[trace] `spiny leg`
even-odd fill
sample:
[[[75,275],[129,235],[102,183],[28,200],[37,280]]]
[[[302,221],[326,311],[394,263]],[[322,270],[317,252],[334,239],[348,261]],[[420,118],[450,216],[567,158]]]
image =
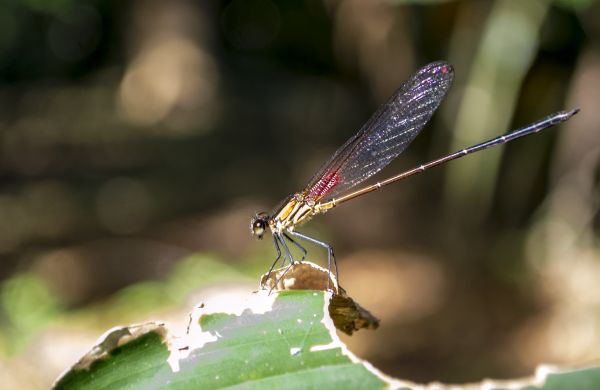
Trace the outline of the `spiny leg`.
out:
[[[277,237],[284,250],[285,256],[289,259],[290,263],[292,266],[295,262],[293,258],[290,250],[284,239],[283,235],[280,233],[276,233]],[[285,258],[282,264],[282,267],[285,263]]]
[[[301,259],[300,262],[303,262],[307,255],[307,250],[303,247],[285,232],[283,234],[285,238],[286,238],[300,250],[303,254]]]
[[[296,231],[287,231],[292,235],[299,238],[303,239],[325,248],[328,250],[328,272],[331,273],[331,264],[333,261],[335,272],[337,287],[339,287],[339,280],[337,264],[335,258],[332,246],[326,243],[300,233]],[[328,281],[328,290],[330,286],[329,278]]]
[[[281,251],[280,249],[278,240],[274,234],[273,236],[274,243],[277,253],[277,254],[276,258],[272,264],[270,268],[264,281],[266,281],[269,279],[270,275],[274,268],[277,263],[281,257]],[[261,288],[265,288],[264,283],[261,283]],[[284,260],[285,262],[285,257]]]
[[[284,271],[276,280],[272,288],[270,289],[269,294],[271,293],[274,288],[278,285],[281,280],[289,270],[292,266],[294,263],[294,261],[291,255],[291,253],[286,243],[285,242],[283,235],[279,234],[280,233],[275,233],[274,235],[281,245],[283,246],[284,250],[290,261],[290,264]],[[285,256],[284,259],[284,263],[282,264],[285,264]]]

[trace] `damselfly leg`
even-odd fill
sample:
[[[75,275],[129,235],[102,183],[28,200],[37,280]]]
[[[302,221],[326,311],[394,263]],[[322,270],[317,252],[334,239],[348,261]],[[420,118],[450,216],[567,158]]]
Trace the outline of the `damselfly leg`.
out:
[[[283,267],[286,263],[286,259],[289,259],[289,264],[280,276],[278,276],[270,290],[270,292],[275,288],[294,264],[303,262],[307,254],[307,250],[292,237],[293,236],[320,246],[328,250],[328,271],[331,276],[331,264],[333,264],[337,281],[338,276],[337,266],[332,246],[326,243],[317,240],[313,238],[294,231],[289,231],[273,235],[275,245],[277,252],[277,257],[270,268],[264,281],[268,280],[276,265],[282,257],[281,266]],[[289,247],[285,240],[286,239],[301,251],[302,257],[299,261],[294,259]],[[328,280],[327,289],[331,288],[330,283],[331,277]],[[282,254],[281,248],[283,248],[283,252]]]
[[[299,262],[303,262],[307,255],[307,250],[294,240],[286,233],[284,231],[283,235],[302,252],[302,257]]]
[[[269,291],[269,295],[272,291],[279,283],[295,262],[287,245],[285,241],[285,238],[283,234],[275,234],[272,236],[276,237],[276,243],[277,239],[281,245],[284,249],[285,254],[282,263],[282,268],[285,264],[286,257],[289,259],[290,263],[286,268],[284,272],[278,277],[273,285]],[[270,270],[265,281],[269,279],[272,270],[274,265],[276,264],[278,259],[277,258]],[[289,240],[297,245],[299,245],[292,240]],[[305,252],[304,248],[302,248]]]
[[[333,264],[335,272],[336,284],[339,279],[338,274],[338,270],[336,261],[332,246],[326,243],[300,233],[296,231],[289,231],[289,233],[295,237],[299,238],[320,246],[328,250],[328,271],[331,276],[331,265]],[[330,278],[328,278],[328,289],[330,289]]]
[[[273,235],[274,244],[277,252],[277,255],[268,272],[266,277],[261,285],[261,288],[264,288],[264,282],[268,280],[270,276],[271,273],[281,257],[282,253],[280,248],[277,235]],[[282,267],[285,263],[285,255],[284,258],[282,262]]]

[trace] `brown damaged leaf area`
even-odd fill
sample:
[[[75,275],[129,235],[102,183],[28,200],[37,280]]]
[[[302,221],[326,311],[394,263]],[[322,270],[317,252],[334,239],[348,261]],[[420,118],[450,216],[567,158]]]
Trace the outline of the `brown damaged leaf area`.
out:
[[[324,291],[331,290],[334,294],[338,294],[338,283],[334,275],[327,270],[311,262],[306,261],[302,263],[298,262],[288,267],[284,267],[276,269],[269,273],[264,274],[261,279],[261,286],[274,292],[289,290],[313,290]]]
[[[379,325],[380,320],[373,315],[367,310],[362,307],[351,298],[344,294],[342,295],[333,295],[330,301],[329,308],[329,313],[336,327],[336,328],[349,335],[353,335],[353,332],[362,329],[377,329]]]
[[[167,339],[167,330],[164,324],[159,322],[150,322],[147,323],[122,327],[114,328],[106,332],[100,339],[98,343],[75,364],[71,368],[75,370],[88,369],[92,363],[105,358],[116,348],[121,346],[143,335],[153,332],[157,333],[163,341]]]
[[[353,300],[338,283],[334,275],[324,268],[306,261],[274,270],[269,274],[265,274],[261,279],[261,285],[273,292],[288,290],[307,290],[332,291],[333,295],[329,303],[329,313],[337,329],[349,335],[360,329],[376,329],[381,321]]]

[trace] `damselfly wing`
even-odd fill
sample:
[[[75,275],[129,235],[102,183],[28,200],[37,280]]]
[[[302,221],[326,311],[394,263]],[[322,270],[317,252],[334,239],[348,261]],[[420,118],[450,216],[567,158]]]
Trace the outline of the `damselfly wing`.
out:
[[[350,190],[378,172],[403,152],[424,127],[438,107],[452,84],[453,70],[450,64],[439,60],[420,69],[393,94],[387,102],[383,104],[358,132],[336,151],[333,155],[317,172],[303,190],[287,197],[272,213],[259,213],[252,218],[250,227],[253,235],[260,239],[267,229],[271,231],[278,256],[270,267],[269,274],[283,256],[282,267],[287,261],[292,265],[295,261],[288,245],[288,241],[304,254],[299,261],[303,261],[307,252],[298,240],[307,241],[327,249],[329,271],[333,263],[337,280],[337,266],[331,245],[298,232],[295,228],[313,217],[349,200],[424,171],[430,168],[481,150],[496,146],[560,123],[577,113],[578,109],[553,114],[529,125],[495,138],[442,157],[387,179],[351,192]]]

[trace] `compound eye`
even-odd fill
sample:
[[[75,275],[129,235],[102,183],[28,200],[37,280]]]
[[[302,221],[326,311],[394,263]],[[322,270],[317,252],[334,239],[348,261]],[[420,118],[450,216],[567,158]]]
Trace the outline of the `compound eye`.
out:
[[[266,226],[264,222],[265,221],[260,221],[256,221],[253,226],[253,234],[261,238],[265,231]]]
[[[254,234],[260,236],[262,236],[264,233],[264,228],[261,226],[255,226],[254,230]]]

